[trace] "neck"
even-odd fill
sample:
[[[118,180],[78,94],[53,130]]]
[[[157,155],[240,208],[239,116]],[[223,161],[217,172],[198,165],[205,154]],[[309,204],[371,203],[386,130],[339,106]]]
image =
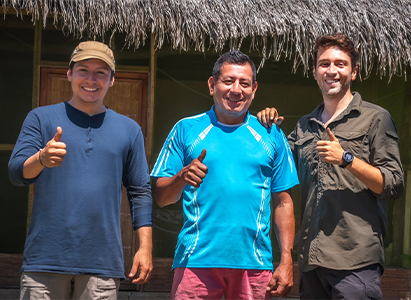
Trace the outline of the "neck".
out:
[[[242,112],[243,113],[235,112],[227,112],[225,111],[221,112],[215,105],[214,107],[214,111],[218,122],[219,122],[226,125],[236,125],[244,123],[245,119],[246,116],[248,111]]]
[[[322,97],[324,98],[324,110],[322,114],[322,120],[325,126],[326,127],[327,127],[329,123],[333,121],[350,103],[353,97],[353,96],[350,90],[348,90],[344,95],[344,96],[338,98],[334,98],[326,96]]]
[[[88,103],[76,101],[73,97],[72,99],[68,101],[68,103],[77,109],[91,116],[105,112],[108,109],[101,103]]]

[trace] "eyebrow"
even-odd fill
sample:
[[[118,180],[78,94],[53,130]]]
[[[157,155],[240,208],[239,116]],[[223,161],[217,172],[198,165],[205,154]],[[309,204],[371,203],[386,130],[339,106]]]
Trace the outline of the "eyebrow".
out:
[[[321,59],[323,60],[318,60],[317,64],[324,62],[331,62],[331,60],[329,59]],[[342,59],[338,59],[334,61],[337,62],[341,62],[348,63],[348,60]]]
[[[220,80],[238,79],[240,81],[251,81],[252,83],[252,79],[249,79],[241,77],[231,76],[228,75],[224,77],[222,76],[219,77]]]
[[[105,70],[110,71],[111,69],[107,66],[100,66],[102,67],[97,67],[98,70]],[[78,63],[76,66],[77,67],[84,67],[89,68],[89,66],[85,64]]]

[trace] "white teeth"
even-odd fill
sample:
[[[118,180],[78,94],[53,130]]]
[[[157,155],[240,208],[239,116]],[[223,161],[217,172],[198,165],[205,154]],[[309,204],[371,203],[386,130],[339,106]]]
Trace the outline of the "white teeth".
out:
[[[327,83],[333,83],[338,82],[338,80],[326,80]]]
[[[94,88],[89,88],[83,87],[84,90],[92,92],[94,91],[98,91],[97,90],[96,88],[92,89]]]

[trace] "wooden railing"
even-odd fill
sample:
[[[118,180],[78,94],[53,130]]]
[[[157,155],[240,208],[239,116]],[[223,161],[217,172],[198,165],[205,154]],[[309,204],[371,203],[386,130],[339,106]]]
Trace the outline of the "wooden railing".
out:
[[[153,260],[154,267],[151,278],[149,282],[140,286],[130,285],[126,279],[120,288],[122,290],[128,290],[132,289],[136,291],[147,292],[162,292],[169,293],[171,290],[173,274],[171,269],[172,259],[164,258],[157,258]],[[382,278],[382,288],[384,299],[400,299],[407,300],[411,299],[411,269],[386,268]],[[20,276],[19,272],[22,261],[22,254],[4,254],[0,253],[0,289],[18,289]],[[298,265],[294,265],[294,286],[287,298],[299,298],[298,290],[299,278]]]

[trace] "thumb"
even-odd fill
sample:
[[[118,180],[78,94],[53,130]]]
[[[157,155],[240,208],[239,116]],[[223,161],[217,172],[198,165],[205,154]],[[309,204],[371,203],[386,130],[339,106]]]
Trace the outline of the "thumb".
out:
[[[206,155],[206,151],[207,153],[206,149],[203,149],[201,153],[197,159],[202,163]]]
[[[268,291],[272,290],[276,287],[277,283],[277,278],[273,276],[269,282],[266,289]]]
[[[57,128],[57,131],[53,139],[55,140],[53,141],[59,142],[61,138],[62,134],[62,129],[59,125]]]
[[[331,131],[330,128],[327,128],[327,132],[329,137],[331,141],[338,141],[338,140],[335,136]]]
[[[138,269],[138,265],[134,263],[133,263],[132,267],[128,276],[130,278],[134,278],[132,277],[136,276]]]
[[[284,117],[283,116],[279,116],[275,122],[276,125],[279,126],[280,126],[283,121],[284,121]]]

